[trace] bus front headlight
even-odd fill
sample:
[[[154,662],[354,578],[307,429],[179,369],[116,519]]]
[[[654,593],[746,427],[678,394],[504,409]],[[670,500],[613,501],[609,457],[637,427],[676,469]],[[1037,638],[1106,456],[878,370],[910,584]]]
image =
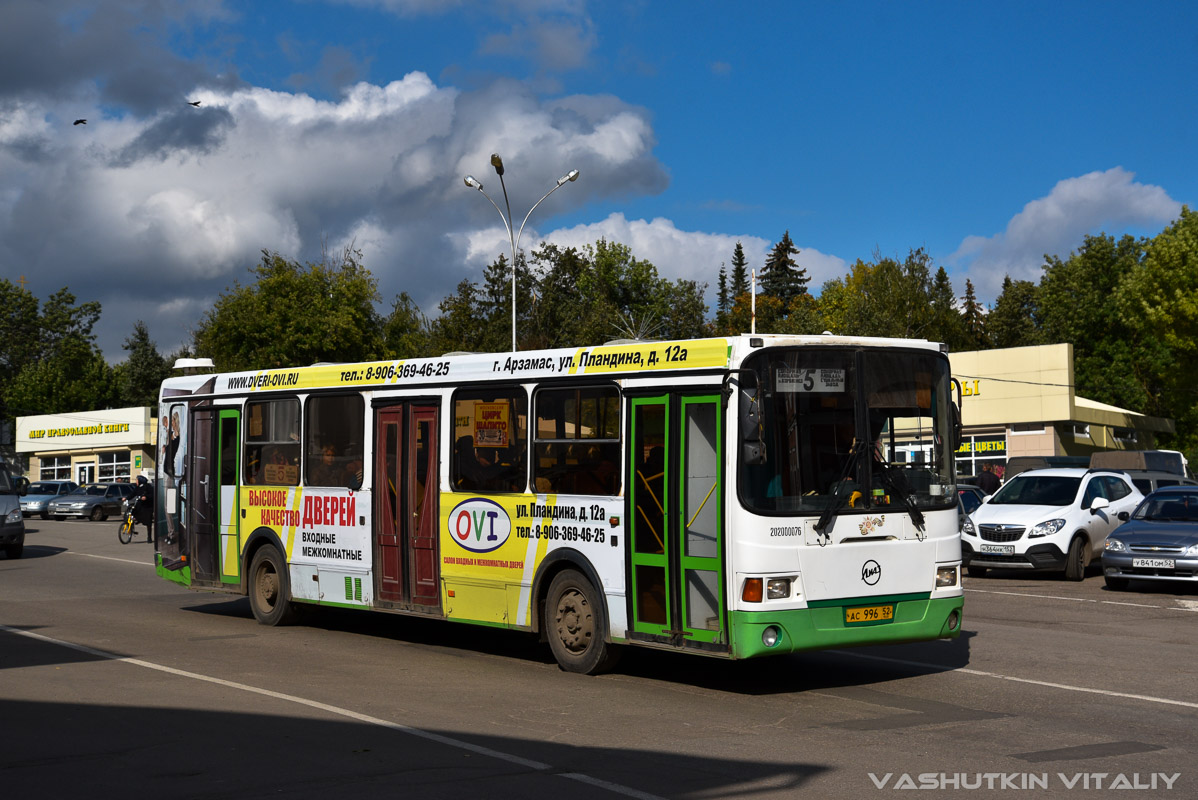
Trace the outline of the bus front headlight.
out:
[[[958,582],[958,570],[956,566],[938,567],[936,574],[936,588],[942,588],[956,586]]]

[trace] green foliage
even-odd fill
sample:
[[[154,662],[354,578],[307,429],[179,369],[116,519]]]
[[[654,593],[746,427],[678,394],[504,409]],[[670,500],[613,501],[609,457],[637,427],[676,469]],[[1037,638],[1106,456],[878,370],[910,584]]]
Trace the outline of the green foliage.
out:
[[[249,270],[256,280],[249,287],[236,284],[222,295],[200,323],[193,337],[196,354],[213,358],[218,371],[255,369],[321,362],[361,361],[376,358],[382,351],[381,321],[374,305],[378,300],[377,281],[360,263],[360,253],[347,248],[337,263],[301,264],[265,250],[260,264]]]
[[[431,333],[432,353],[439,354],[458,351],[473,351],[477,343],[478,287],[467,279],[463,279],[458,285],[455,293],[441,301],[438,307],[440,315],[433,323]]]
[[[991,345],[997,348],[1029,346],[1043,343],[1043,337],[1037,322],[1039,316],[1038,289],[1033,282],[1025,280],[1012,281],[1007,275],[1003,282],[1001,292],[988,316],[986,325]]]
[[[6,281],[0,283],[0,294],[13,303],[12,308],[6,308],[0,324],[6,335],[0,362],[6,378],[0,389],[6,414],[11,416],[56,413],[113,406],[117,399],[113,373],[96,346],[93,328],[101,313],[101,306],[96,300],[77,304],[75,296],[65,287],[49,297],[39,311],[37,300],[28,292],[16,289]]]
[[[820,309],[828,329],[840,335],[878,336],[912,338],[935,338],[939,332],[932,302],[933,282],[930,275],[931,258],[921,249],[911,251],[902,263],[890,258],[879,258],[874,264],[858,260],[843,279],[833,279],[824,284],[820,299]]]
[[[0,279],[0,390],[10,382],[21,369],[38,358],[41,346],[39,308],[38,300],[31,292],[5,279]]]
[[[1136,272],[1144,256],[1145,241],[1126,236],[1118,240],[1106,235],[1086,236],[1082,247],[1064,260],[1054,256],[1047,258],[1038,292],[1038,309],[1042,338],[1047,343],[1073,343],[1075,379],[1078,395],[1135,410],[1158,409],[1163,353],[1159,342],[1145,336],[1139,321],[1123,319],[1115,312],[1124,279]]]
[[[65,345],[55,361],[40,361],[28,366],[17,375],[7,393],[7,403],[13,413],[22,415],[67,413],[83,410],[111,408],[117,405],[112,370],[98,351],[81,345],[77,340]]]
[[[431,332],[429,322],[407,292],[402,292],[394,298],[391,312],[383,322],[382,328],[383,348],[383,356],[387,358],[403,359],[435,356],[431,349]]]
[[[1117,299],[1120,327],[1134,333],[1138,344],[1134,374],[1148,401],[1146,405],[1152,412],[1176,419],[1177,434],[1172,443],[1185,451],[1191,463],[1198,463],[1198,391],[1194,378],[1198,371],[1198,214],[1184,206],[1179,219],[1147,243],[1141,261],[1127,271],[1120,282]]]

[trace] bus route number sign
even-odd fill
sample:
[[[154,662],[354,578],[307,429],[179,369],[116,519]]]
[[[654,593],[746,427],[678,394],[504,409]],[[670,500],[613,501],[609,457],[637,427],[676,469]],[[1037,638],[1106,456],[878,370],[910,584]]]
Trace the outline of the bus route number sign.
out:
[[[776,373],[776,388],[778,392],[797,393],[837,393],[845,391],[845,370],[832,368],[792,368],[780,367]]]

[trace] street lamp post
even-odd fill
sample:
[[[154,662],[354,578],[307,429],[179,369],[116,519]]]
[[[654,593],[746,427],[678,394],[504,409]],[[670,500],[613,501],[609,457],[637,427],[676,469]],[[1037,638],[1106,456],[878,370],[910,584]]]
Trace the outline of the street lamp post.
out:
[[[483,189],[483,184],[470,175],[465,176],[464,181],[465,185],[476,189],[488,199],[500,214],[508,234],[512,257],[512,352],[517,351],[516,328],[516,253],[524,227],[533,211],[551,194],[566,183],[576,181],[580,173],[576,168],[558,179],[555,185],[530,208],[517,232],[513,231],[512,217],[505,184],[503,179],[504,171],[502,160],[498,154],[492,154],[491,163],[500,179],[507,210],[506,215]]]

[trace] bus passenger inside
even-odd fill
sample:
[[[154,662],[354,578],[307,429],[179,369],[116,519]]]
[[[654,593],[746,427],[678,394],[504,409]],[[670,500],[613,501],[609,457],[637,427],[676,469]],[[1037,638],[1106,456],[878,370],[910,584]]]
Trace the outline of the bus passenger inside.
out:
[[[478,491],[492,488],[491,483],[495,473],[495,468],[480,461],[474,443],[474,436],[467,435],[459,438],[455,444],[455,488],[467,491]]]

